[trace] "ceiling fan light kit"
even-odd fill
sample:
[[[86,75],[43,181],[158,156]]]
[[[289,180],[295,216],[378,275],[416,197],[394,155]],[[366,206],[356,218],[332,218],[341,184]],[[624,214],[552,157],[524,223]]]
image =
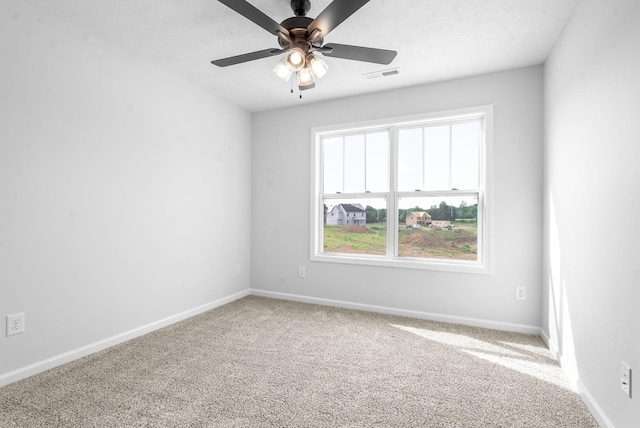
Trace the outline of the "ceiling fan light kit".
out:
[[[340,44],[324,44],[324,38],[331,31],[368,2],[370,0],[333,0],[314,20],[306,16],[311,7],[309,0],[292,0],[290,4],[295,16],[284,20],[279,24],[245,0],[218,0],[222,3],[276,36],[281,49],[268,49],[212,61],[211,63],[220,67],[229,66],[285,53],[285,58],[278,63],[273,70],[277,76],[287,82],[295,72],[299,89],[304,90],[315,87],[315,80],[325,75],[329,67],[317,54],[326,56],[389,65],[397,55],[396,51]]]
[[[322,60],[318,57],[314,56],[313,54],[309,54],[307,58],[307,62],[309,66],[313,72],[318,78],[322,78],[328,70],[328,65]]]
[[[289,81],[289,80],[294,72],[286,65],[286,59],[281,60],[278,64],[277,63],[273,70],[276,75],[280,78],[285,81]]]
[[[306,67],[299,71],[297,76],[298,78],[298,85],[299,87],[303,87],[308,86],[314,83],[315,83],[315,78],[314,74],[311,70],[310,68]]]

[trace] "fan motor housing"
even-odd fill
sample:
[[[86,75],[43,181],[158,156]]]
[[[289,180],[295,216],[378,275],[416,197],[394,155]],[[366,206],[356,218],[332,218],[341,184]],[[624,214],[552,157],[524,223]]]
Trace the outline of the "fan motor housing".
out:
[[[311,40],[307,40],[309,35],[307,28],[314,20],[305,16],[295,16],[286,19],[279,24],[290,32],[289,34],[295,45],[308,45],[317,47],[322,46],[323,41],[323,37],[317,37]],[[290,45],[289,41],[280,35],[278,37],[278,41],[281,47],[288,48]]]

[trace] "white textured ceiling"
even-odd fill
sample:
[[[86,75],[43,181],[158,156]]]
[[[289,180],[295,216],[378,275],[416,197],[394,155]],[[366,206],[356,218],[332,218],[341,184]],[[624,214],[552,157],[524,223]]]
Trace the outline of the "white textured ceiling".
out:
[[[26,0],[135,56],[216,94],[250,111],[258,111],[359,94],[538,64],[544,62],[578,0],[372,0],[325,37],[325,43],[338,43],[396,50],[399,54],[389,66],[325,57],[330,68],[328,74],[317,82],[316,88],[303,92],[303,100],[290,93],[290,84],[278,79],[272,71],[280,57],[272,57],[224,68],[210,64],[211,60],[278,46],[276,37],[215,0]],[[253,5],[278,22],[293,15],[288,0],[248,0]],[[397,67],[401,71],[398,75],[368,80],[363,74]],[[315,18],[331,0],[311,0],[310,17]]]

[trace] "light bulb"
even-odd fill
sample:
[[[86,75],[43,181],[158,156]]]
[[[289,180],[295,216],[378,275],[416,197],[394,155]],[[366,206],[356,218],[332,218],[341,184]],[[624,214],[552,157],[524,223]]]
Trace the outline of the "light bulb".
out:
[[[304,68],[298,72],[298,85],[301,86],[308,86],[314,83],[315,81],[315,77],[313,73],[309,68],[306,67]]]
[[[319,58],[311,54],[307,58],[307,63],[311,68],[316,77],[321,78],[325,75],[328,70],[328,65],[323,61]]]
[[[293,65],[297,65],[301,64],[302,60],[302,56],[299,52],[295,51],[294,51],[290,54],[289,59],[289,60]]]
[[[303,50],[298,47],[293,47],[288,53],[285,60],[285,63],[290,70],[294,71],[298,71],[302,69],[305,64],[304,60],[305,58],[305,54]]]

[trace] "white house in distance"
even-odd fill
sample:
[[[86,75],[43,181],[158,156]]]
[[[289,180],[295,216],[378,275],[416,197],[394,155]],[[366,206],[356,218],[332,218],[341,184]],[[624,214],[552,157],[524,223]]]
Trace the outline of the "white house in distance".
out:
[[[326,217],[326,225],[359,225],[364,226],[366,223],[366,210],[359,204],[340,204],[335,206],[331,209]]]

